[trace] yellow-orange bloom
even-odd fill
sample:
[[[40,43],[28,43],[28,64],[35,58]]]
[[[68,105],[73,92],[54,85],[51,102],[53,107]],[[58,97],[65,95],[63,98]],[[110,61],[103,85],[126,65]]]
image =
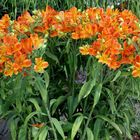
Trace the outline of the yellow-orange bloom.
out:
[[[85,45],[79,48],[80,49],[80,53],[83,55],[88,55],[89,53],[89,51],[90,45]]]
[[[35,58],[35,63],[36,65],[34,67],[35,72],[42,73],[44,72],[44,69],[48,67],[48,62],[45,61],[41,58]]]
[[[140,77],[140,56],[138,55],[137,55],[134,62],[134,65],[132,73],[133,77]]]
[[[5,64],[4,75],[6,76],[10,76],[10,77],[14,74],[18,74],[18,69],[17,65],[16,65],[10,61],[9,61]]]
[[[6,14],[5,14],[0,21],[0,38],[7,34],[8,32],[8,28],[10,24],[10,19],[8,15]]]
[[[40,45],[44,42],[44,39],[38,36],[38,34],[31,34],[30,38],[31,38],[34,48],[34,49],[38,49]]]

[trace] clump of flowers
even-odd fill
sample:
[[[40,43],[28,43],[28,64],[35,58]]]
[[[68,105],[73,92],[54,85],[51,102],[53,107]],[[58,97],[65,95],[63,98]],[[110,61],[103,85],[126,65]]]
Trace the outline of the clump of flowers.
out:
[[[26,11],[22,15],[17,18],[17,20],[11,21],[8,15],[4,15],[0,21],[0,72],[5,74],[7,76],[11,76],[20,72],[24,69],[31,67],[33,62],[31,59],[33,52],[39,48],[39,47],[44,41],[45,36],[52,37],[68,35],[73,39],[93,39],[93,43],[84,45],[80,47],[80,51],[82,55],[90,55],[96,57],[98,61],[104,64],[113,69],[116,69],[125,64],[129,64],[132,68],[132,75],[135,77],[140,77],[140,61],[139,48],[140,42],[139,38],[140,34],[140,25],[137,17],[130,11],[126,10],[122,11],[110,9],[109,7],[106,11],[101,8],[89,8],[83,11],[78,10],[75,6],[70,9],[65,11],[57,11],[52,8],[47,6],[45,10],[41,11],[35,11],[33,15]],[[42,73],[49,64],[41,58],[35,58],[34,71]]]

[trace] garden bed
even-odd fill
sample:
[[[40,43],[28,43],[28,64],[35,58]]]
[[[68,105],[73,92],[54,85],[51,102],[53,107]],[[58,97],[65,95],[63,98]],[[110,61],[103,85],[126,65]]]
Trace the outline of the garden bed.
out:
[[[140,110],[140,47],[140,30],[139,13],[137,0],[131,1],[115,1],[111,0],[103,1],[97,0],[92,2],[79,0],[78,2],[74,1],[54,2],[45,0],[41,2],[32,0],[27,2],[17,0],[13,1],[7,0],[0,3],[1,10],[0,29],[0,114],[1,118],[0,125],[0,136],[5,138],[10,136],[12,140],[55,140],[111,140],[125,140],[129,139],[138,140],[140,136]]]

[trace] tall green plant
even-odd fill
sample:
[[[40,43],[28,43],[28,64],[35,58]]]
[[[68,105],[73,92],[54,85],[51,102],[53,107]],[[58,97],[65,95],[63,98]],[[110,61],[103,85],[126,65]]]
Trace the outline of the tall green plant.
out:
[[[48,60],[49,64],[48,73],[46,70],[44,74],[31,73],[31,75],[24,77],[20,74],[11,78],[1,76],[0,82],[1,86],[0,93],[0,112],[1,118],[6,118],[10,123],[11,134],[13,140],[40,139],[38,140],[53,139],[57,140],[61,139],[72,140],[76,139],[83,140],[94,140],[115,138],[121,140],[132,139],[131,124],[131,120],[133,120],[133,109],[131,105],[131,98],[139,98],[140,93],[139,86],[139,79],[135,79],[131,77],[124,67],[118,70],[114,71],[111,70],[104,65],[98,63],[96,59],[92,57],[80,56],[78,47],[91,41],[92,40],[73,40],[68,37],[65,37],[48,39],[46,50],[44,57]],[[83,6],[83,8],[90,6],[101,6],[103,2],[105,7],[112,1],[94,1],[92,4],[91,1],[85,1],[77,2],[72,0],[67,2],[55,1],[43,1],[59,9],[66,8],[73,6]],[[36,1],[25,1],[28,3],[24,8],[26,11],[33,4],[32,8],[35,9],[37,5],[42,5]],[[16,18],[16,9],[14,14]],[[82,5],[83,2],[86,5]],[[8,0],[5,5],[9,2]]]

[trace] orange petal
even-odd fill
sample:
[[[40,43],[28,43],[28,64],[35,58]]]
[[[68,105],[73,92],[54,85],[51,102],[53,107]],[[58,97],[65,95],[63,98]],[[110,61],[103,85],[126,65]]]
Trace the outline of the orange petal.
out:
[[[26,67],[30,67],[32,63],[30,59],[25,59],[23,62],[22,66],[28,68]]]

